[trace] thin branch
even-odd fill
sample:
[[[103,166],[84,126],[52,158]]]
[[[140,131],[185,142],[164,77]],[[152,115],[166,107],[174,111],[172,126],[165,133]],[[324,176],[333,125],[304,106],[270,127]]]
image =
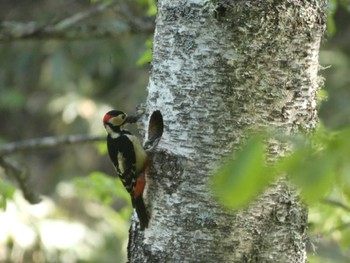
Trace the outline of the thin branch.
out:
[[[105,141],[106,137],[105,136],[91,135],[68,135],[70,136],[52,137],[48,137],[33,139],[5,144],[0,147],[0,164],[5,170],[8,175],[12,175],[16,180],[26,200],[32,204],[40,203],[41,199],[31,188],[29,182],[29,176],[27,171],[20,165],[12,160],[8,159],[4,156],[16,153],[21,153],[29,151],[34,151],[51,148],[72,145]],[[138,121],[144,113],[144,110],[138,109],[135,114],[129,116],[129,123],[134,123]]]
[[[106,136],[90,135],[68,135],[70,136],[52,137],[48,137],[33,139],[22,141],[5,144],[0,147],[0,157],[2,156],[11,154],[19,152],[33,151],[55,147],[64,146],[75,144],[79,144],[95,142],[104,141]]]
[[[119,4],[118,1],[110,1],[112,2],[98,4],[89,9],[73,15],[60,21],[53,25],[42,25],[37,22],[30,22],[24,23],[13,21],[4,21],[0,23],[0,41],[11,41],[21,39],[30,39],[34,38],[39,39],[63,39],[67,40],[78,39],[112,37],[118,34],[128,31],[139,31],[151,33],[154,28],[154,19],[145,18],[141,19],[133,17],[129,17],[127,21],[125,26],[119,28],[102,26],[103,25],[93,26],[84,25],[78,26],[77,24],[116,5]],[[137,23],[133,22],[135,20],[139,21]],[[124,10],[118,10],[121,12]],[[128,13],[129,16],[132,14]]]
[[[349,212],[350,212],[350,206],[347,205],[337,200],[332,199],[328,198],[325,198],[321,201],[324,203],[333,206],[341,208],[346,211]],[[332,233],[336,231],[341,231],[345,229],[350,227],[350,222],[348,222],[340,225],[329,230],[329,233]]]
[[[337,200],[330,199],[326,198],[324,198],[323,201],[323,203],[338,207],[339,207],[343,209],[348,212],[350,212],[350,206],[347,205]]]
[[[0,157],[0,166],[2,166],[7,174],[11,174],[16,180],[25,198],[28,202],[32,204],[36,204],[40,202],[42,200],[41,199],[37,193],[33,191],[31,186],[29,183],[29,177],[27,171],[21,166],[13,161],[3,157]]]
[[[71,27],[79,22],[91,17],[93,15],[103,11],[112,6],[118,3],[116,2],[118,1],[112,1],[108,2],[104,2],[95,6],[88,10],[77,13],[55,24],[55,25],[48,28],[45,30],[52,31],[61,31],[65,30],[70,27]]]
[[[150,27],[151,29],[151,33],[153,33],[155,25],[155,20],[154,18],[148,19],[137,17],[134,16],[128,7],[128,5],[124,2],[119,4],[119,12],[120,16],[124,18],[124,19],[130,27],[131,29],[135,29],[132,31],[136,31],[149,32]]]
[[[41,199],[38,194],[33,191],[31,186],[29,183],[29,176],[28,171],[19,164],[3,156],[20,152],[34,151],[56,147],[96,142],[103,141],[105,140],[105,136],[77,135],[69,135],[71,136],[52,137],[48,137],[28,140],[6,144],[0,147],[0,164],[5,170],[7,174],[12,176],[17,182],[25,198],[29,203],[34,204],[39,203]]]

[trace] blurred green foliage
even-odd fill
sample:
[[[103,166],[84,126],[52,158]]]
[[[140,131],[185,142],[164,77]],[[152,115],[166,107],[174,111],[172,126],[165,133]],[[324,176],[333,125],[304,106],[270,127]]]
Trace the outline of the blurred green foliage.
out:
[[[327,32],[330,37],[334,36],[336,32],[336,23],[334,17],[335,14],[339,7],[347,11],[348,12],[350,12],[350,4],[349,0],[328,0],[328,9],[327,28]]]
[[[132,207],[129,194],[126,190],[119,178],[113,178],[106,174],[97,171],[91,173],[88,177],[82,178],[74,178],[73,182],[77,189],[79,196],[83,196],[89,200],[93,200],[99,203],[110,206],[114,204],[118,205],[118,216],[124,221],[128,221],[131,215],[132,211]]]
[[[334,35],[336,31],[336,27],[334,19],[334,15],[338,7],[338,0],[329,0],[328,3],[328,9],[327,26],[327,32],[329,36],[333,36]]]
[[[116,10],[126,8],[130,14],[141,17],[154,16],[156,9],[154,0],[135,0],[133,1],[119,1],[116,9],[110,8],[86,21],[89,29],[100,25],[123,27],[124,31],[112,37],[70,40],[51,40],[31,39],[0,43],[0,118],[4,125],[0,125],[0,143],[13,142],[31,138],[79,133],[84,134],[105,134],[102,122],[103,114],[113,108],[118,108],[130,113],[134,111],[137,105],[145,100],[149,69],[147,64],[141,65],[136,64],[150,49],[149,40],[151,36],[150,32],[129,33],[124,18]],[[28,262],[38,263],[69,262],[83,263],[126,262],[126,243],[132,209],[128,195],[119,179],[114,179],[106,174],[115,176],[115,171],[107,156],[105,143],[47,150],[40,152],[10,155],[11,160],[30,172],[30,187],[45,199],[38,205],[30,206],[21,196],[10,176],[0,169],[0,223],[8,225],[0,231],[0,261],[17,263]],[[103,1],[95,1],[91,4],[85,1],[50,1],[33,2],[23,1],[1,1],[0,6],[0,16],[2,21],[36,22],[43,25],[51,24],[86,10]],[[73,242],[70,246],[63,243],[64,238]]]
[[[25,97],[20,91],[13,89],[9,89],[9,90],[5,92],[3,89],[2,94],[0,94],[0,105],[1,109],[7,110],[11,109],[16,110],[18,110],[24,105],[25,101]]]
[[[29,204],[17,190],[13,196],[13,200],[9,201],[6,212],[0,212],[0,222],[7,227],[0,229],[1,243],[1,262],[25,263],[30,262],[85,262],[126,262],[126,256],[125,241],[127,237],[129,225],[126,219],[121,214],[118,207],[107,206],[86,197],[71,182],[65,181],[59,183],[52,197],[44,197],[41,203],[34,206]]]
[[[8,200],[12,200],[16,188],[15,188],[13,184],[12,184],[7,181],[0,178],[0,209],[6,210]]]
[[[97,201],[103,203],[107,205],[111,205],[112,201],[116,199],[124,200],[126,202],[131,205],[129,198],[129,194],[125,190],[120,180],[115,178],[113,178],[106,174],[97,171],[91,173],[88,177],[80,178],[74,178],[73,182],[77,187],[80,192],[80,194]]]
[[[219,169],[213,177],[213,190],[217,197],[221,200],[223,205],[232,209],[238,209],[244,207],[254,199],[269,182],[269,174],[264,173],[264,164],[265,162],[263,154],[263,147],[262,138],[255,137],[250,139],[242,149],[237,153],[232,155],[229,160],[221,167]]]
[[[137,0],[137,1],[141,6],[145,7],[147,11],[146,12],[147,15],[150,16],[155,16],[157,12],[157,8],[156,1],[154,0]]]
[[[272,164],[265,164],[268,158],[264,152],[263,140],[259,137],[252,136],[242,147],[239,151],[235,152],[228,161],[224,163],[212,177],[212,187],[214,193],[222,203],[222,205],[231,209],[238,209],[243,208],[253,201],[272,183],[280,176],[286,176],[295,186],[298,190],[303,201],[307,203],[311,211],[309,218],[311,233],[322,233],[327,237],[316,243],[322,247],[328,241],[333,240],[336,253],[327,247],[328,254],[323,251],[319,254],[312,256],[312,262],[325,262],[325,258],[334,256],[337,260],[328,262],[348,262],[350,258],[350,141],[350,127],[345,128],[334,131],[328,130],[321,125],[312,136],[273,136],[266,134],[266,138],[273,138],[278,140],[282,143],[291,147],[291,152],[284,157],[279,158]]]
[[[252,201],[274,180],[279,176],[287,175],[291,182],[295,184],[298,188],[304,201],[310,205],[312,205],[319,201],[335,187],[340,194],[346,196],[350,200],[349,190],[350,156],[350,128],[334,131],[328,131],[321,125],[312,136],[298,137],[292,137],[283,136],[277,138],[281,143],[290,145],[292,149],[290,153],[285,157],[280,158],[270,165],[266,165],[264,161],[269,158],[264,155],[262,139],[255,137],[250,138],[240,151],[234,154],[234,158],[226,162],[216,173],[213,177],[213,184],[214,192],[219,194],[219,198],[222,199],[224,204],[236,209],[247,205]]]

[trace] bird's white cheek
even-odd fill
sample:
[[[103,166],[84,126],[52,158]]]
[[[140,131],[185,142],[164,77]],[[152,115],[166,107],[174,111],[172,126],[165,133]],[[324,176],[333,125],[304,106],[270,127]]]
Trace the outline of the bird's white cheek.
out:
[[[111,137],[111,138],[115,139],[119,137],[120,135],[120,133],[114,132],[111,128],[110,126],[106,125],[105,124],[105,128],[107,132]]]

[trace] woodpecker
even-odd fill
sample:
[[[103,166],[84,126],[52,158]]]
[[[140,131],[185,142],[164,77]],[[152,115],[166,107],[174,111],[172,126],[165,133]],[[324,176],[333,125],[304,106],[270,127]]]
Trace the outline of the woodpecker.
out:
[[[136,122],[133,116],[128,117],[123,111],[113,110],[106,113],[103,119],[104,126],[108,134],[107,137],[107,145],[109,156],[116,170],[117,174],[120,178],[124,186],[129,193],[131,197],[132,204],[136,211],[140,222],[140,226],[142,230],[148,226],[149,217],[143,199],[143,193],[146,181],[145,174],[148,167],[148,159],[147,155],[136,136],[133,135],[127,130],[121,128],[127,123]]]

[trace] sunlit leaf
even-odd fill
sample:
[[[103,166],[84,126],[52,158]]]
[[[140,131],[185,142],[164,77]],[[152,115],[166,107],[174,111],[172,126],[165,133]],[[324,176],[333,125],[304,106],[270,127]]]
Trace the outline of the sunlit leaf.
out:
[[[233,158],[225,163],[214,175],[212,180],[213,184],[213,190],[215,194],[225,207],[236,209],[243,207],[255,198],[269,182],[271,180],[271,176],[264,174],[264,163],[263,144],[261,139],[253,138],[247,142],[247,144],[238,153],[234,154]]]
[[[156,15],[157,11],[157,9],[156,0],[137,0],[137,2],[141,5],[145,6],[147,8],[147,12],[146,12],[148,16],[152,16]]]
[[[145,46],[146,44],[146,49],[142,56],[140,57],[136,63],[137,66],[141,66],[152,61],[152,49],[151,49],[153,45],[153,41],[151,40],[147,40]]]
[[[327,101],[329,97],[328,91],[326,89],[322,88],[320,89],[319,90],[317,94],[317,106],[319,107],[321,106],[323,102]]]

